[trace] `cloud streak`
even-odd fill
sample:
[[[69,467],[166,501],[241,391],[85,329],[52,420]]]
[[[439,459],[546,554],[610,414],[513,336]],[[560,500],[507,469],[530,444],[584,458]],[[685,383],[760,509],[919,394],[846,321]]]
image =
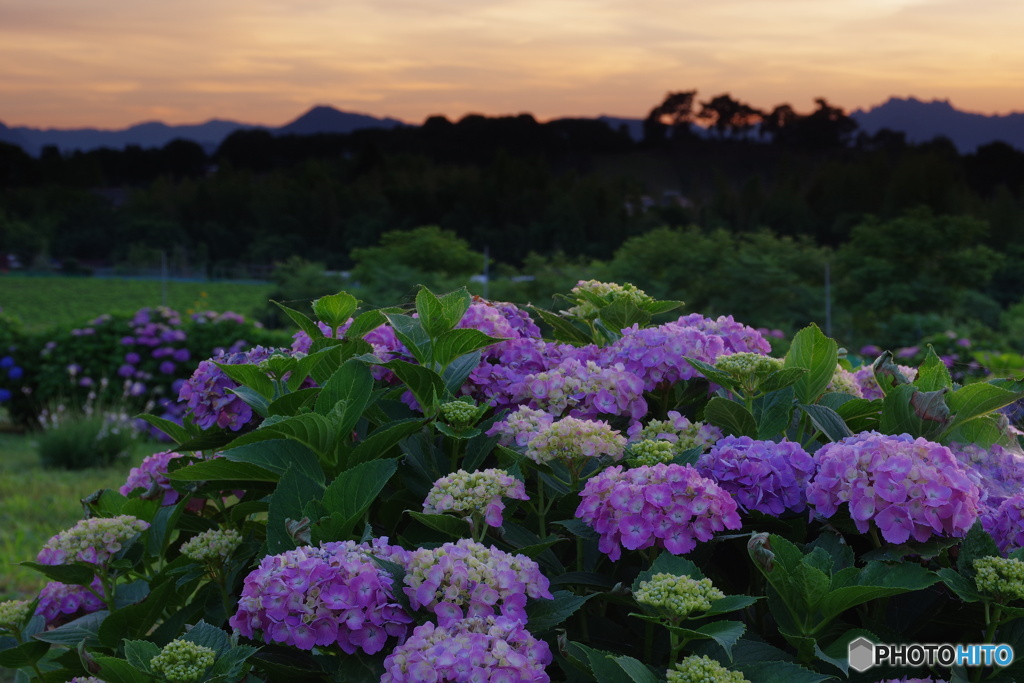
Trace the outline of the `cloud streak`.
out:
[[[10,125],[93,126],[116,127],[158,117],[177,124],[219,117],[279,125],[317,102],[417,122],[436,112],[456,118],[470,111],[491,114],[531,111],[540,118],[606,113],[641,117],[670,90],[697,88],[702,99],[725,91],[763,108],[786,101],[805,111],[817,95],[850,109],[878,103],[891,94],[949,98],[962,108],[997,113],[1024,109],[1016,87],[1024,65],[1024,49],[1018,36],[1024,25],[1024,4],[1003,0],[718,0],[713,3],[684,0],[387,0],[178,0],[173,3],[130,2],[126,0],[0,0],[0,119]]]

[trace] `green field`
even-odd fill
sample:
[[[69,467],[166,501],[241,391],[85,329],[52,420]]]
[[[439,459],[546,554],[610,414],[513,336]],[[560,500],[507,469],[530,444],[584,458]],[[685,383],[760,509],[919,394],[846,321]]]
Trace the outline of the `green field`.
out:
[[[56,325],[67,327],[83,323],[105,313],[124,312],[131,313],[143,307],[165,304],[162,282],[157,280],[103,279],[83,277],[37,277],[17,275],[1,275],[0,280],[0,309],[21,319],[27,331],[38,331]],[[194,310],[236,311],[248,317],[266,302],[275,285],[226,282],[189,282],[167,281],[166,286],[166,304],[182,313]]]
[[[115,488],[124,483],[131,467],[139,462],[147,454],[161,450],[164,446],[146,443],[139,445],[133,458],[112,468],[77,471],[45,470],[40,467],[32,436],[0,434],[0,600],[29,598],[45,584],[47,579],[37,572],[17,565],[23,561],[32,561],[45,542],[56,533],[72,526],[84,516],[80,500],[100,488]]]

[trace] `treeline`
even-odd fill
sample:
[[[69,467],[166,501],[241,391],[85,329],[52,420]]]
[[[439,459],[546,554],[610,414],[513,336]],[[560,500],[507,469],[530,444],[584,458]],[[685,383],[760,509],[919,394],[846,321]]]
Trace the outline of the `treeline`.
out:
[[[96,262],[142,263],[160,251],[203,272],[239,262],[270,264],[296,255],[344,271],[358,265],[352,254],[378,244],[382,234],[436,224],[492,258],[494,269],[522,273],[550,262],[613,262],[626,242],[662,227],[678,229],[695,226],[698,234],[758,235],[786,238],[821,250],[823,261],[858,239],[857,226],[876,226],[876,249],[901,252],[907,268],[933,269],[934,263],[922,263],[910,236],[893,233],[907,220],[925,236],[950,233],[935,249],[959,255],[968,247],[985,247],[985,268],[973,270],[967,288],[1002,310],[1024,297],[1024,153],[997,142],[962,156],[948,139],[913,145],[891,130],[867,136],[838,108],[818,99],[815,110],[802,115],[786,104],[764,113],[725,94],[700,102],[693,91],[671,94],[646,117],[642,140],[633,141],[627,130],[593,120],[564,120],[540,123],[528,115],[492,118],[470,115],[454,123],[438,116],[417,127],[359,131],[348,135],[274,136],[265,131],[237,131],[211,152],[181,139],[158,149],[101,150],[63,154],[51,148],[35,159],[15,147],[0,145],[0,253],[15,253],[22,263],[61,264],[70,271]],[[850,275],[837,260],[836,282]],[[679,262],[685,277],[702,276]],[[736,255],[725,250],[717,257],[728,263]]]

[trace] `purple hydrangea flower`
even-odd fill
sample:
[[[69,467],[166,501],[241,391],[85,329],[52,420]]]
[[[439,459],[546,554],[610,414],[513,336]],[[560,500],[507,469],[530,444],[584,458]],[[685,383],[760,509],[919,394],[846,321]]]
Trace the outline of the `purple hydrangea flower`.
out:
[[[815,455],[818,470],[807,488],[807,503],[825,517],[831,517],[845,502],[858,530],[865,534],[873,521],[888,543],[904,543],[912,537],[918,541],[926,541],[934,534],[958,537],[965,535],[978,517],[980,490],[969,478],[948,448],[922,438],[915,439],[907,434],[896,436],[867,432],[823,446]]]
[[[758,330],[738,322],[731,316],[720,316],[716,319],[706,318],[697,313],[679,317],[676,323],[680,325],[692,327],[704,332],[715,335],[721,338],[725,349],[724,353],[729,354],[744,352],[750,352],[768,354],[771,350],[770,344]]]
[[[727,436],[719,441],[697,461],[696,467],[701,474],[711,478],[732,495],[744,510],[754,510],[776,516],[786,511],[801,512],[806,508],[805,487],[815,471],[815,461],[798,443],[788,442],[756,441],[748,437]]]
[[[637,375],[629,371],[620,363],[604,367],[592,361],[582,362],[575,358],[568,358],[548,371],[527,375],[509,387],[513,401],[544,410],[555,416],[567,415],[581,419],[598,418],[604,415],[622,415],[635,422],[646,414],[648,407],[643,394],[645,385]]]
[[[955,443],[950,445],[950,449],[965,471],[969,479],[980,488],[980,514],[983,527],[994,537],[999,519],[997,510],[1004,501],[1024,489],[1024,455],[995,444],[987,449],[973,444],[960,445]]]
[[[179,394],[179,401],[186,402],[197,425],[204,429],[208,429],[214,425],[234,431],[242,429],[252,418],[252,408],[229,390],[239,386],[221,371],[213,361],[225,364],[256,364],[270,357],[276,350],[257,346],[246,352],[219,355],[210,360],[202,361],[194,373],[181,387]]]
[[[691,465],[658,464],[625,470],[620,466],[610,467],[588,480],[580,495],[582,499],[575,515],[600,534],[599,549],[614,561],[620,559],[622,547],[633,550],[655,546],[664,548],[674,554],[684,554],[692,550],[698,541],[706,542],[723,529],[738,529],[741,525],[736,502],[714,481],[700,475]]]
[[[467,618],[447,626],[437,626],[429,622],[417,627],[407,641],[394,649],[384,661],[385,672],[380,683],[442,683],[446,682],[549,683],[550,679],[544,670],[553,658],[546,641],[535,639],[520,622],[502,617],[487,616]]]
[[[103,586],[98,576],[93,578],[89,587],[77,585],[71,585],[53,581],[46,584],[40,592],[35,614],[43,616],[47,626],[55,626],[81,616],[101,610],[106,606],[99,596],[103,596]]]
[[[487,432],[487,436],[498,436],[500,445],[526,447],[529,443],[539,432],[548,427],[554,422],[554,417],[543,411],[533,409],[523,406],[509,413],[504,420],[495,423]]]
[[[410,552],[406,564],[405,591],[414,609],[425,609],[435,614],[440,626],[448,626],[465,618],[496,615],[496,610],[503,616],[526,623],[527,618],[525,610],[527,597],[552,599],[547,578],[541,572],[536,562],[523,555],[507,553],[468,539],[462,539],[433,549],[423,548]]]
[[[293,342],[291,348],[292,353],[308,353],[312,345],[312,340],[306,332],[300,330],[292,336]],[[317,325],[323,334],[329,338],[342,338],[354,320],[350,317],[345,324],[333,331],[326,323],[318,321]]]
[[[319,547],[302,547],[277,555],[265,557],[257,568],[246,577],[236,613],[228,623],[243,636],[289,645],[305,650],[336,644],[348,655],[360,650],[372,655],[382,650],[390,638],[404,640],[413,619],[396,600],[391,575],[374,561],[374,556],[402,563],[405,551],[400,548],[389,546],[385,537],[370,544],[349,542],[324,543]]]
[[[163,505],[172,505],[180,498],[179,493],[172,488],[169,480],[166,475],[170,461],[184,456],[180,453],[169,451],[164,451],[147,456],[138,467],[133,467],[130,471],[126,483],[119,488],[119,492],[123,495],[127,495],[137,488],[145,489],[147,491],[153,490],[161,495]]]
[[[982,516],[982,522],[985,529],[995,540],[1000,551],[1005,554],[1024,546],[1024,493],[1017,493],[1002,501],[999,506],[989,513]]]

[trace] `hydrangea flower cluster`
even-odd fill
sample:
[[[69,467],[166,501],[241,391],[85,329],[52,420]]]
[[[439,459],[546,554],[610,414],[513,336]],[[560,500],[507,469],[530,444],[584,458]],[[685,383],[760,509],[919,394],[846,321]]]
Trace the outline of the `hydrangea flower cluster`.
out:
[[[528,375],[509,387],[513,401],[543,409],[555,416],[566,414],[582,418],[595,418],[604,414],[625,416],[636,422],[647,413],[648,407],[643,395],[644,385],[640,378],[626,369],[622,363],[600,365],[592,361],[582,362],[576,358],[568,358],[549,370]]]
[[[389,637],[405,638],[412,619],[395,598],[392,577],[370,557],[402,561],[405,551],[387,546],[387,539],[376,539],[372,545],[349,542],[326,543],[318,547],[305,546],[264,558],[257,569],[246,577],[236,613],[228,623],[243,636],[253,638],[260,633],[265,641],[281,643],[305,650],[336,643],[348,655],[360,650],[370,655],[383,649]]]
[[[483,683],[549,683],[550,679],[544,670],[552,660],[552,655],[546,642],[533,637],[519,621],[502,617],[488,616],[468,618],[446,626],[435,626],[431,621],[417,627],[406,642],[396,647],[384,662],[385,672],[381,678],[381,683],[460,683],[469,681]]]
[[[627,431],[630,441],[649,439],[666,440],[675,444],[678,453],[697,447],[707,450],[724,436],[721,429],[713,425],[700,422],[692,422],[677,411],[667,411],[667,420],[651,420],[646,426],[634,425]]]
[[[599,309],[586,295],[596,296],[607,305],[620,300],[628,300],[642,308],[646,305],[654,302],[653,298],[640,289],[630,283],[622,284],[601,282],[597,280],[580,280],[570,291],[568,298],[577,303],[572,307],[566,310],[566,314],[586,320],[592,320],[597,318],[599,314]]]
[[[904,677],[896,679],[884,679],[877,682],[878,683],[949,683],[944,679],[934,679],[930,677],[925,678],[909,677]]]
[[[105,683],[101,679],[91,676],[87,676],[81,677],[77,676],[69,680],[68,683]]]
[[[686,576],[679,576],[667,573],[657,573],[647,580],[640,583],[634,597],[637,602],[657,609],[677,619],[684,619],[694,612],[708,612],[712,603],[725,597],[724,593],[713,586],[709,578],[696,579]]]
[[[81,520],[71,529],[64,530],[49,539],[37,557],[38,563],[52,565],[67,564],[79,561],[95,564],[104,564],[115,554],[121,550],[122,544],[150,527],[149,523],[129,515],[120,515],[112,518],[93,518]]]
[[[864,398],[861,384],[854,373],[837,364],[835,372],[832,378],[826,388],[826,392],[839,393],[848,394],[858,398]]]
[[[1024,600],[1024,563],[1019,560],[999,557],[983,557],[975,560],[973,564],[976,573],[975,580],[978,590],[983,593],[998,596],[1004,600]]]
[[[500,445],[524,447],[540,432],[552,425],[555,417],[541,410],[533,409],[525,406],[521,406],[507,415],[503,421],[497,422],[485,433],[489,436],[498,436]]]
[[[446,422],[456,429],[464,429],[470,426],[477,415],[477,408],[473,403],[462,400],[455,400],[442,403],[440,407],[441,414]]]
[[[884,398],[884,394],[874,375],[874,369],[870,363],[866,363],[858,368],[853,373],[854,378],[859,386],[861,397],[868,400],[875,400]],[[897,365],[898,369],[908,380],[913,381],[916,377],[917,373],[917,369],[912,367],[901,365]]]
[[[1007,553],[1024,546],[1024,493],[1018,493],[1002,501],[994,512],[987,513],[982,515],[982,522],[985,529],[995,540],[1000,552]]]
[[[715,368],[727,373],[740,383],[743,389],[749,394],[755,393],[758,387],[767,376],[776,371],[782,369],[784,360],[752,352],[739,352],[720,356],[715,362]]]
[[[423,513],[440,514],[447,512],[464,513],[463,517],[472,523],[472,519],[481,513],[486,524],[493,527],[501,527],[503,522],[502,513],[505,507],[502,497],[520,500],[529,500],[523,482],[513,477],[504,470],[496,469],[471,472],[460,470],[435,481],[423,505]]]
[[[963,468],[971,481],[978,485],[981,493],[982,521],[988,528],[993,522],[991,518],[1000,504],[1005,500],[1020,491],[1024,490],[1024,455],[1017,451],[995,444],[987,448],[972,444],[950,444],[950,449]]]
[[[528,442],[525,455],[535,462],[542,464],[552,461],[559,461],[570,465],[586,458],[607,457],[614,461],[623,457],[626,440],[617,430],[613,430],[607,422],[577,419],[573,417],[566,417],[553,423],[539,432]]]
[[[240,430],[252,420],[253,413],[251,407],[229,390],[237,388],[238,384],[229,378],[214,363],[235,365],[242,364],[256,364],[265,360],[279,350],[257,346],[245,352],[221,354],[211,359],[200,362],[194,373],[181,387],[179,393],[179,401],[186,402],[197,425],[203,429],[208,429],[215,425],[223,429]]]
[[[643,329],[636,325],[622,330],[622,337],[601,350],[601,365],[620,364],[628,374],[641,378],[644,391],[653,391],[662,383],[674,384],[679,381],[701,376],[684,358],[688,356],[707,363],[714,363],[717,358],[727,352],[722,337],[702,331],[696,327],[681,324],[677,321]]]
[[[104,603],[100,596],[104,595],[103,587],[99,577],[94,577],[89,586],[72,585],[54,581],[47,583],[40,592],[35,614],[44,616],[47,626],[55,625],[65,617],[95,612],[105,607]]]
[[[921,438],[916,439],[906,434],[894,436],[865,432],[822,447],[815,455],[818,469],[806,491],[807,503],[825,517],[831,517],[845,502],[860,533],[868,532],[872,520],[887,542],[900,544],[912,537],[918,541],[927,541],[934,533],[957,537],[965,535],[978,517],[980,490],[968,477],[948,448]]]
[[[655,439],[645,439],[640,441],[629,443],[626,451],[629,465],[634,467],[641,466],[650,466],[655,464],[672,462],[678,454],[675,444],[667,440]]]
[[[10,632],[17,631],[22,623],[24,623],[29,613],[30,601],[26,600],[9,600],[0,603],[0,632],[6,631]]]
[[[170,683],[187,683],[199,680],[209,667],[213,666],[216,660],[216,652],[212,649],[184,639],[176,639],[164,646],[158,654],[151,659],[149,663],[152,670],[163,675]]]
[[[242,539],[240,533],[233,529],[211,529],[197,535],[182,545],[180,549],[181,553],[195,562],[210,563],[223,563],[241,543]]]
[[[727,436],[717,442],[710,450],[699,458],[696,467],[701,474],[711,478],[732,495],[745,511],[755,510],[770,515],[777,516],[788,510],[801,513],[806,507],[805,487],[815,472],[815,460],[797,443],[786,441],[778,442],[753,440],[749,437]]]
[[[724,346],[724,353],[752,352],[768,355],[771,351],[771,345],[759,330],[738,322],[731,316],[720,316],[714,319],[706,318],[697,312],[679,318],[675,323],[682,326],[692,327],[700,331],[717,336],[721,339]]]
[[[666,672],[667,683],[751,683],[740,672],[730,671],[717,661],[705,655],[701,656],[694,655],[685,658],[671,669]]]
[[[664,548],[674,554],[684,554],[692,550],[698,541],[706,542],[723,529],[738,529],[741,525],[736,503],[727,492],[710,479],[701,476],[691,465],[659,464],[625,470],[620,466],[607,468],[587,481],[575,515],[600,534],[599,549],[614,561],[620,559],[622,547],[633,550],[655,546]]]
[[[406,565],[405,591],[414,610],[424,608],[436,615],[440,626],[448,626],[466,617],[492,616],[498,611],[503,616],[526,623],[527,618],[525,608],[527,597],[552,599],[548,581],[535,561],[523,555],[507,553],[468,539],[462,539],[454,543],[447,543],[437,548],[421,548],[409,553]]]
[[[162,492],[162,505],[173,505],[179,498],[180,494],[172,488],[170,481],[167,476],[168,466],[171,460],[182,457],[184,455],[170,450],[150,455],[143,459],[139,466],[131,468],[125,484],[118,489],[122,495],[128,495],[134,490],[139,488],[156,493]]]

